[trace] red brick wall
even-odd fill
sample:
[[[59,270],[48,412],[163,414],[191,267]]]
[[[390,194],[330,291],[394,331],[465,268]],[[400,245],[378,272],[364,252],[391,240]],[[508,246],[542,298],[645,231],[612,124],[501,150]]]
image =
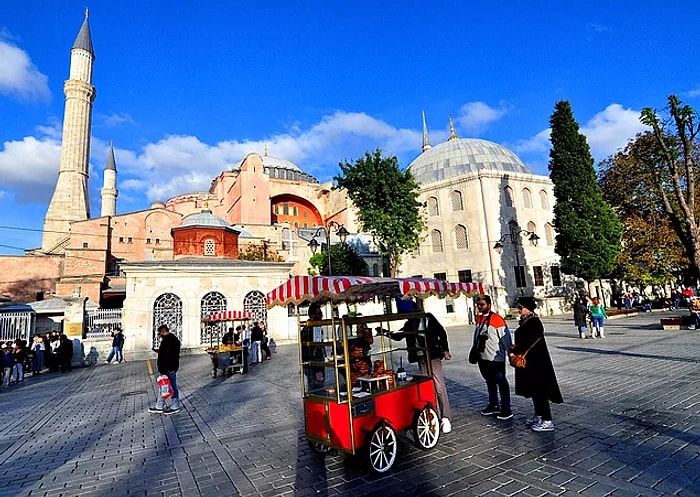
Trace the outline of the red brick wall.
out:
[[[44,292],[44,299],[51,298],[55,292],[57,282],[63,269],[64,260],[63,256],[12,256],[0,255],[0,295],[9,297],[12,301],[23,303],[36,301],[37,292]]]

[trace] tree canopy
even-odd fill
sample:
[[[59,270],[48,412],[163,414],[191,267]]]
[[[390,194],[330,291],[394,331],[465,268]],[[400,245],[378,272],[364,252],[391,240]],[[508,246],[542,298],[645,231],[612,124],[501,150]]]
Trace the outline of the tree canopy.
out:
[[[333,275],[356,276],[365,276],[369,275],[369,269],[365,260],[359,256],[353,247],[347,243],[341,243],[330,246],[331,268],[328,263],[329,259],[327,249],[313,255],[309,262],[311,266],[310,273],[313,274],[327,276]]]
[[[663,208],[663,200],[657,192],[656,184],[670,185],[668,178],[659,182],[657,175],[666,173],[644,165],[648,159],[656,155],[656,140],[652,132],[638,134],[626,147],[602,162],[600,166],[600,183],[604,197],[618,215],[623,226],[622,250],[616,260],[615,276],[640,286],[665,283],[677,277],[678,268],[687,267],[688,263],[683,246]]]
[[[643,109],[640,119],[642,123],[650,126],[653,139],[634,156],[637,166],[644,169],[649,177],[648,188],[653,206],[665,215],[682,246],[689,261],[695,279],[700,275],[700,217],[698,201],[699,187],[698,169],[700,150],[699,136],[700,130],[700,120],[697,112],[691,107],[682,103],[675,95],[669,95],[666,113],[662,114],[651,108]]]
[[[417,249],[420,243],[421,235],[425,228],[424,211],[425,204],[418,200],[419,186],[409,169],[401,172],[398,165],[398,160],[395,156],[384,157],[380,149],[376,149],[373,153],[366,152],[364,156],[358,159],[352,164],[346,161],[339,163],[341,174],[334,177],[336,184],[335,188],[344,188],[358,211],[358,220],[361,230],[372,235],[389,260],[392,276],[396,276],[396,270],[401,261],[402,254]]]
[[[561,258],[561,268],[564,272],[589,281],[609,275],[613,271],[615,259],[620,251],[622,228],[619,220],[611,208],[603,198],[600,187],[597,182],[594,164],[586,138],[580,131],[569,102],[561,101],[556,103],[554,112],[550,118],[551,132],[551,143],[549,167],[550,177],[553,183],[556,202],[554,208],[554,224],[556,231],[555,251]]]

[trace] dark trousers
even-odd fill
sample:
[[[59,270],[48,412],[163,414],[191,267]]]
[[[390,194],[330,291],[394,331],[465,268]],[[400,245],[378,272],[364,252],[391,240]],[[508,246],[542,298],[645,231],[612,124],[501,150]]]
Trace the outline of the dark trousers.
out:
[[[503,409],[509,409],[511,405],[509,384],[507,380],[505,362],[497,361],[487,361],[479,359],[478,363],[479,369],[486,383],[489,397],[489,405],[494,406],[499,406]],[[500,390],[500,404],[498,396]]]
[[[532,400],[535,413],[536,416],[540,416],[544,421],[551,421],[552,417],[549,400],[546,395],[541,395],[533,395]]]

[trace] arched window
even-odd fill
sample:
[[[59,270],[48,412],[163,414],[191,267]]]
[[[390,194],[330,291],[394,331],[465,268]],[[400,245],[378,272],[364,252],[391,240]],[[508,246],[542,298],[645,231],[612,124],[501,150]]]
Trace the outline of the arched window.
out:
[[[214,240],[212,239],[206,239],[204,242],[204,248],[203,255],[206,256],[215,256],[216,254],[216,245]]]
[[[554,238],[554,229],[552,224],[548,223],[546,223],[544,229],[545,227],[545,237],[546,243],[549,247],[554,245],[555,236]]]
[[[452,211],[456,212],[457,211],[462,211],[464,208],[463,204],[463,200],[461,192],[457,190],[451,191],[450,198]]]
[[[454,233],[456,246],[458,250],[465,250],[469,248],[468,234],[466,227],[460,224],[456,226]]]
[[[504,189],[504,201],[506,206],[509,207],[513,207],[514,204],[513,199],[513,193],[512,189],[508,186],[507,185]]]
[[[524,208],[531,208],[533,207],[532,200],[532,194],[529,188],[524,188],[522,193],[523,195],[523,202]]]
[[[429,216],[438,216],[439,214],[439,210],[438,201],[436,197],[429,197],[427,203]]]
[[[444,252],[444,248],[442,234],[439,230],[433,230],[431,233],[432,251],[435,253],[440,253]]]
[[[541,208],[547,210],[549,209],[549,204],[548,195],[546,191],[542,189],[539,193]]]
[[[207,293],[203,296],[200,302],[200,320],[207,318],[214,313],[226,310],[227,304],[227,300],[223,294],[215,291]],[[201,327],[200,338],[200,344],[218,343],[219,338],[226,332],[225,327],[227,323],[223,322],[206,323]]]
[[[251,311],[254,315],[254,320],[265,322],[267,322],[266,299],[265,294],[257,290],[253,290],[244,297],[243,303],[244,311]]]
[[[169,331],[182,341],[182,300],[176,295],[172,293],[165,293],[156,298],[153,308],[152,339],[153,348],[158,348],[160,342],[157,330],[162,324],[168,326]]]

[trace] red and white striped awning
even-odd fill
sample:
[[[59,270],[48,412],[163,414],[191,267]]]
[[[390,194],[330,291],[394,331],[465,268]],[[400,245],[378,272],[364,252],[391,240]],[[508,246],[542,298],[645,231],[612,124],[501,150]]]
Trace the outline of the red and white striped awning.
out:
[[[208,318],[202,320],[209,321],[222,321],[239,320],[252,319],[255,317],[253,312],[247,311],[242,311],[228,310],[226,311],[222,311],[211,314]]]
[[[483,292],[481,284],[461,283],[452,283],[442,280],[423,278],[392,278],[349,276],[294,276],[284,283],[267,294],[267,306],[272,307],[276,305],[285,306],[291,303],[298,305],[302,303],[316,302],[323,303],[330,301],[352,303],[365,302],[377,297],[410,297],[425,298],[429,296],[436,296],[442,298],[449,296],[471,295]]]

